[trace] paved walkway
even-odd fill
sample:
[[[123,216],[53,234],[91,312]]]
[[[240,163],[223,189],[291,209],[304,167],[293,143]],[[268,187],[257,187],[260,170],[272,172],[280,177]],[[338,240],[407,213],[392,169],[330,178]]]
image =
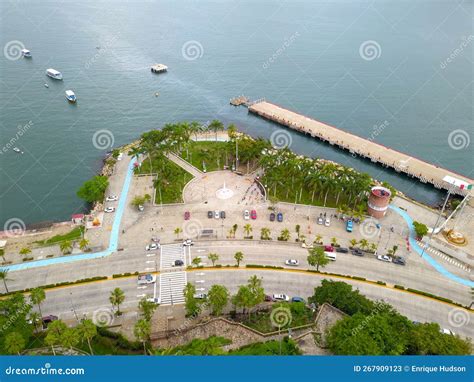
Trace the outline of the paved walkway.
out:
[[[186,161],[176,155],[170,152],[167,156],[168,160],[169,159],[189,173],[195,177],[198,177],[204,174],[204,173]]]

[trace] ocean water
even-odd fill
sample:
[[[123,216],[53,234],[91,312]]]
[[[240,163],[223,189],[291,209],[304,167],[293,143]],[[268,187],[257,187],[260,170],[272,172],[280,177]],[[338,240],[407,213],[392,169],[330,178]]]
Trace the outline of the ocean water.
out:
[[[85,208],[75,192],[82,183],[96,173],[107,150],[136,138],[143,132],[170,122],[186,120],[205,122],[216,118],[235,125],[252,135],[269,138],[281,128],[249,114],[245,108],[235,108],[229,105],[230,98],[243,93],[253,99],[262,98],[444,167],[472,178],[473,76],[473,55],[474,39],[472,25],[473,3],[469,1],[206,1],[10,1],[0,2],[0,37],[3,54],[0,59],[0,225],[12,217],[28,223],[45,220],[64,220]],[[302,154],[330,159],[369,173],[379,179],[388,181],[411,197],[429,204],[439,203],[442,193],[319,142],[290,132],[290,148]],[[149,67],[155,63],[165,63],[169,68],[168,74],[152,75]],[[51,67],[63,72],[64,81],[55,81],[45,76],[45,70]],[[77,105],[68,104],[63,95],[66,89],[74,90],[78,98]],[[18,46],[31,49],[33,59],[18,58]],[[12,146],[20,147],[24,155],[13,152]]]

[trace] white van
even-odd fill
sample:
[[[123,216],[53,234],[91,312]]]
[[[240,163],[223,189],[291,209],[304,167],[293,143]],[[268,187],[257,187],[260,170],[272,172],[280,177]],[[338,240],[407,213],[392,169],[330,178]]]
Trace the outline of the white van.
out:
[[[332,252],[325,252],[327,251],[324,252],[326,257],[327,258],[332,261],[336,261],[336,254]]]

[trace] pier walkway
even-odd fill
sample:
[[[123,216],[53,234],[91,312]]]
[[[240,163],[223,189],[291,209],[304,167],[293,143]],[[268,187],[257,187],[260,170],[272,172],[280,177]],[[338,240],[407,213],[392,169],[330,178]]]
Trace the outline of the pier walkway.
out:
[[[248,107],[249,111],[261,117],[315,138],[319,139],[330,144],[349,151],[351,154],[359,156],[393,169],[398,172],[404,173],[424,183],[429,183],[440,189],[451,189],[451,184],[442,179],[449,175],[471,185],[474,181],[466,177],[416,158],[372,141],[355,135],[283,108],[269,102],[263,101],[253,103]],[[452,193],[473,197],[473,189],[453,187]]]

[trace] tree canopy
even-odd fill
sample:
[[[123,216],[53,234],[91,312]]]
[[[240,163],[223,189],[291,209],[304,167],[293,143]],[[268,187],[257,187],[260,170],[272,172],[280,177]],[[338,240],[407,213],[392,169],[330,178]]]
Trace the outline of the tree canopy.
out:
[[[109,182],[106,176],[98,175],[87,181],[81,186],[77,192],[77,196],[82,199],[90,203],[101,201],[104,199],[105,192],[109,184]]]

